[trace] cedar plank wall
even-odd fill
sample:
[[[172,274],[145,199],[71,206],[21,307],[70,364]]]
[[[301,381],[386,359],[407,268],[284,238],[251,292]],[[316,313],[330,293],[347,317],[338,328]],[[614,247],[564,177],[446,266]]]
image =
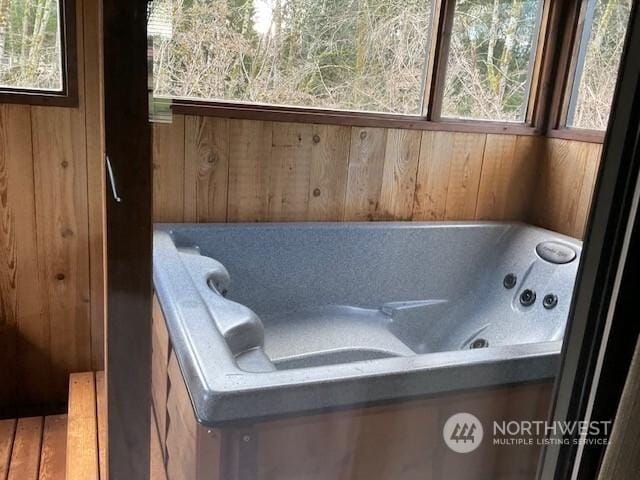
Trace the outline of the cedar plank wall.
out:
[[[154,124],[154,220],[158,222],[350,221],[391,220],[522,220],[575,237],[582,238],[602,148],[600,144],[527,136],[406,130],[286,123],[175,115],[172,124]]]
[[[545,140],[544,153],[540,159],[537,168],[535,191],[529,210],[528,222],[537,225],[578,238],[583,237],[602,152],[602,144],[549,138]]]
[[[479,219],[512,220],[525,219],[535,177],[534,170],[544,141],[539,137],[352,127],[242,120],[174,115],[172,124],[154,124],[154,220],[160,222],[199,222],[425,220],[460,220]]]
[[[77,36],[79,83],[79,108],[65,108],[1,104],[0,110],[0,416],[10,414],[10,408],[67,402],[68,372],[102,369],[103,347],[103,250],[102,95],[100,90],[99,37],[99,2],[92,0],[77,0]]]

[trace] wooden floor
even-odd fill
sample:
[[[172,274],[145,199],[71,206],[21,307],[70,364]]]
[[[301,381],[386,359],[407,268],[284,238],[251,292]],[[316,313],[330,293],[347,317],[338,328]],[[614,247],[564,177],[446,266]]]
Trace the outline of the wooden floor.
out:
[[[43,417],[33,417],[0,421],[0,480],[54,480],[65,480],[67,414]]]
[[[69,389],[69,406],[67,415],[0,420],[0,480],[107,480],[106,465],[107,453],[105,381],[103,372],[71,374]],[[151,423],[151,480],[166,480],[155,422]]]

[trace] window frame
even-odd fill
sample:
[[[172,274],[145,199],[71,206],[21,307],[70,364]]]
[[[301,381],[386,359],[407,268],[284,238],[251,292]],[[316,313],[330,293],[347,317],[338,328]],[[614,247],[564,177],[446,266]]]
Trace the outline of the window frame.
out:
[[[534,116],[535,107],[538,101],[543,73],[542,67],[547,43],[547,38],[552,0],[543,0],[537,26],[538,30],[535,36],[535,46],[528,87],[528,92],[523,121],[496,121],[485,119],[463,119],[442,116],[442,102],[444,95],[449,50],[455,13],[456,0],[443,0],[444,8],[443,18],[439,25],[442,33],[439,39],[441,43],[438,47],[438,61],[435,82],[429,100],[430,104],[428,115],[430,120],[443,124],[457,124],[461,125],[478,124],[487,126],[497,125],[512,131],[511,127],[515,126],[529,130],[533,128],[532,133],[537,134],[542,132],[537,128]]]
[[[527,115],[524,122],[509,122],[485,120],[452,119],[442,118],[437,113],[444,85],[444,72],[446,68],[447,52],[456,0],[433,0],[432,34],[424,84],[425,98],[422,115],[412,115],[353,111],[224,101],[225,100],[171,99],[171,111],[176,114],[221,117],[238,119],[346,125],[351,126],[390,128],[401,128],[419,130],[448,131],[475,133],[533,135],[541,135],[545,132],[537,125],[533,113],[537,102],[541,94],[543,79],[542,57],[547,35],[547,23],[549,7],[558,0],[543,0],[543,9],[537,43],[538,52],[532,73],[531,83],[527,107]]]
[[[602,130],[572,127],[567,124],[571,102],[575,89],[575,82],[578,71],[578,64],[580,52],[584,40],[583,36],[585,19],[587,14],[589,0],[581,0],[577,2],[569,2],[565,10],[563,23],[566,27],[565,34],[560,44],[561,50],[558,55],[558,68],[556,86],[550,107],[551,121],[546,135],[551,138],[555,138],[596,143],[604,143],[606,131]]]
[[[543,136],[596,143],[604,142],[605,132],[565,126],[581,40],[582,27],[587,1],[568,2],[561,0],[543,0],[533,68],[531,75],[525,118],[524,122],[511,122],[471,119],[460,119],[441,117],[441,109],[450,39],[456,0],[433,0],[432,35],[424,82],[425,98],[422,115],[413,115],[367,112],[211,100],[189,99],[171,99],[171,111],[176,114],[220,117],[238,119],[344,125],[353,126],[475,133]]]
[[[0,103],[4,103],[67,107],[77,107],[79,103],[78,90],[77,40],[76,35],[76,0],[58,0],[60,24],[61,71],[62,91],[51,91],[39,89],[32,89],[5,87],[0,87]]]

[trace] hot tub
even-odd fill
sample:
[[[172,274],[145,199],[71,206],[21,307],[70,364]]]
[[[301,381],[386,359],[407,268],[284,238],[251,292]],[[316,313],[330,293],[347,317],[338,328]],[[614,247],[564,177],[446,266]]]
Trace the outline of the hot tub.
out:
[[[581,250],[580,241],[548,231],[519,223],[438,223],[244,224],[159,224],[154,231],[154,285],[175,353],[199,423],[207,426],[258,418],[551,379],[555,376]]]

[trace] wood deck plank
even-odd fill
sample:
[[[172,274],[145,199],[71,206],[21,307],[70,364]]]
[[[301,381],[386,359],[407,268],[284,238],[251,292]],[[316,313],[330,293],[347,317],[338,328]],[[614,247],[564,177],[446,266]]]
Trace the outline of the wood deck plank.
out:
[[[8,480],[37,480],[38,476],[43,426],[43,417],[31,417],[19,419],[17,423],[11,457],[11,462],[8,475]]]
[[[67,443],[67,462],[66,479],[71,480],[99,480],[97,418],[95,377],[93,372],[72,374],[70,380]]]
[[[0,421],[0,480],[5,480],[8,474],[12,450],[16,425],[16,420],[14,419]]]
[[[42,449],[40,457],[40,467],[39,480],[63,480],[65,477],[67,433],[67,415],[54,415],[45,417],[42,444]]]

